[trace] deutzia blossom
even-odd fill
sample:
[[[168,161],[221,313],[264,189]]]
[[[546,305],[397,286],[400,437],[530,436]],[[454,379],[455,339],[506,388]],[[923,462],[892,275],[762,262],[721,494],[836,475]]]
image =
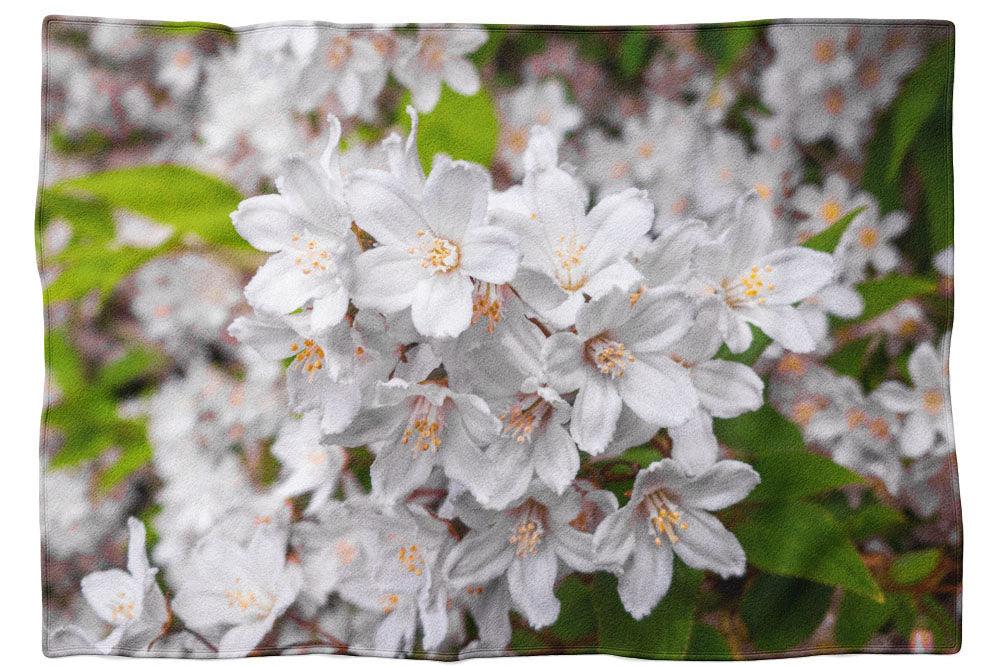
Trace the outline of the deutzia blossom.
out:
[[[909,225],[909,218],[903,211],[896,211],[879,218],[877,208],[874,206],[865,210],[853,220],[839,241],[836,252],[844,263],[846,277],[856,281],[865,278],[869,266],[879,275],[883,275],[897,268],[901,260],[899,250],[891,243],[902,234]]]
[[[347,186],[347,197],[358,225],[378,241],[378,246],[363,253],[357,260],[358,281],[353,296],[358,305],[391,314],[409,308],[418,333],[433,337],[456,337],[470,325],[473,312],[473,279],[502,284],[514,278],[520,258],[519,239],[512,231],[487,223],[487,200],[490,187],[488,174],[480,166],[439,156],[418,199],[402,179],[383,171],[363,170],[355,173]]]
[[[117,569],[92,573],[83,578],[81,586],[84,597],[100,618],[112,626],[109,635],[93,644],[102,654],[109,654],[117,648],[136,650],[144,650],[163,632],[168,621],[167,603],[155,579],[158,570],[150,566],[146,553],[146,527],[134,517],[129,517],[128,522],[129,535],[127,572]]]
[[[340,169],[337,163],[336,149],[340,136],[340,123],[331,117],[331,130],[327,148],[320,163],[316,164],[302,157],[293,157],[286,162],[284,175],[278,180],[279,194],[261,195],[241,202],[232,218],[237,231],[256,248],[272,254],[246,286],[247,300],[256,308],[273,315],[283,315],[311,304],[311,323],[314,329],[321,330],[338,322],[346,311],[354,257],[358,249],[350,228],[351,220],[343,198]]]
[[[400,500],[427,480],[432,470],[440,465],[449,477],[462,482],[481,498],[489,498],[495,484],[483,457],[482,450],[500,431],[500,423],[490,412],[488,405],[479,396],[458,393],[432,382],[409,384],[399,379],[393,379],[385,385],[383,395],[373,407],[362,410],[352,424],[334,440],[344,446],[366,445],[376,450],[376,458],[371,468],[373,491],[382,501],[390,503]]]
[[[618,572],[620,597],[625,608],[636,620],[645,617],[667,593],[672,579],[674,553],[690,567],[711,570],[724,577],[743,576],[746,563],[744,552],[736,538],[709,512],[720,510],[742,500],[760,482],[760,476],[747,464],[734,461],[719,461],[698,475],[692,475],[679,463],[666,458],[639,472],[629,502],[599,525],[594,536],[597,557],[602,566],[610,566]]]
[[[928,341],[917,346],[908,362],[908,370],[914,387],[908,388],[896,381],[886,382],[873,393],[874,397],[886,407],[904,415],[904,422],[899,438],[900,447],[903,454],[909,457],[919,457],[931,452],[937,442],[941,442],[940,449],[947,451],[954,447],[954,437],[951,416],[951,402],[948,386],[948,349],[951,337],[946,335],[941,340],[936,350]]]
[[[480,48],[487,41],[487,33],[478,27],[457,27],[445,28],[421,28],[415,39],[405,41],[400,44],[398,57],[393,68],[396,78],[411,91],[414,105],[420,113],[427,113],[435,107],[439,99],[442,83],[446,83],[454,90],[463,95],[473,95],[479,90],[479,78],[475,69],[466,57]]]
[[[271,629],[276,619],[282,615],[298,594],[302,581],[300,565],[286,561],[286,537],[280,530],[268,525],[261,525],[244,548],[224,536],[211,536],[196,549],[189,572],[172,603],[174,611],[191,628],[218,637],[217,646],[220,656],[237,657],[249,654]]]
[[[271,493],[277,498],[284,499],[311,492],[311,499],[305,513],[313,513],[327,501],[339,482],[341,472],[347,463],[347,454],[340,446],[324,444],[319,415],[313,412],[307,414],[299,421],[290,421],[285,425],[271,449],[272,453],[288,472]]]
[[[666,291],[652,291],[636,297],[616,288],[581,307],[576,320],[576,332],[559,332],[548,338],[545,344],[546,368],[553,386],[563,392],[579,389],[574,401],[570,431],[580,448],[592,454],[602,453],[611,440],[622,412],[630,410],[645,422],[661,426],[680,425],[692,415],[697,404],[697,395],[686,370],[667,356],[671,346],[691,325],[691,312],[686,299],[682,295]]]
[[[503,123],[499,144],[500,156],[509,166],[513,175],[520,178],[524,170],[523,156],[528,146],[531,128],[536,125],[549,128],[559,144],[567,134],[578,127],[581,120],[581,113],[579,108],[567,102],[563,83],[553,78],[543,81],[529,81],[519,88],[501,97],[499,103]]]
[[[556,165],[556,149],[553,135],[542,127],[533,129],[527,160],[528,172],[516,198],[506,197],[494,207],[493,214],[501,224],[516,231],[523,239],[524,265],[529,271],[521,275],[516,286],[533,307],[544,309],[544,304],[531,302],[532,294],[547,292],[546,287],[535,284],[539,282],[554,283],[567,295],[566,301],[556,309],[543,312],[545,317],[562,327],[570,325],[585,296],[599,296],[615,285],[626,288],[640,276],[624,258],[633,243],[649,231],[653,220],[653,205],[644,193],[632,188],[607,196],[587,212],[588,195],[582,183]]]
[[[771,243],[774,226],[770,215],[757,198],[749,198],[737,202],[731,225],[715,240],[702,245],[694,252],[695,292],[703,294],[704,305],[714,313],[726,343],[732,351],[738,353],[747,350],[753,337],[749,324],[755,324],[766,334],[791,351],[808,352],[815,348],[815,344],[794,304],[814,294],[833,279],[834,264],[830,255],[799,247],[771,250]]]
[[[583,510],[581,493],[573,489],[558,496],[540,484],[535,482],[521,502],[503,512],[491,512],[466,504],[459,515],[473,528],[450,553],[445,566],[449,581],[456,587],[477,586],[502,576],[506,577],[514,605],[536,629],[554,623],[559,613],[560,603],[554,593],[559,560],[578,571],[594,571],[592,536],[578,529],[577,522]]]

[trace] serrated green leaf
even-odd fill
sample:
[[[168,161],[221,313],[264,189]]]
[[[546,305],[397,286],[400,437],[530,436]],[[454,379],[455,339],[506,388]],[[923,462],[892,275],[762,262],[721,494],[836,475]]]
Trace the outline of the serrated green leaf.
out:
[[[766,652],[780,652],[791,648],[801,643],[814,633],[825,616],[830,605],[833,590],[829,587],[806,580],[762,574],[755,578],[746,590],[740,603],[740,614],[748,630],[749,638],[755,647]]]
[[[593,600],[598,627],[599,647],[601,651],[626,656],[653,658],[680,658],[686,655],[694,623],[694,612],[698,590],[704,573],[688,568],[675,558],[673,577],[669,592],[647,617],[639,621],[634,620],[622,607],[617,588],[617,579],[609,573],[599,573],[595,576]]]
[[[923,580],[935,570],[941,559],[941,552],[937,549],[926,549],[907,553],[896,558],[890,566],[889,571],[890,578],[897,584],[907,586],[916,584]]]
[[[895,274],[890,274],[857,285],[857,289],[864,302],[864,309],[857,321],[866,321],[886,312],[896,305],[904,301],[937,292],[937,280],[920,277]]]
[[[746,499],[755,502],[807,497],[849,485],[863,483],[863,478],[826,457],[806,451],[793,451],[760,454],[753,459],[753,467],[761,475],[761,482]]]
[[[853,220],[867,208],[864,206],[859,206],[845,215],[821,232],[811,237],[802,244],[803,247],[822,252],[830,253],[834,252],[844,233]]]
[[[921,65],[912,73],[894,102],[891,114],[891,124],[893,140],[891,153],[885,166],[884,177],[886,181],[893,180],[899,175],[903,160],[924,124],[941,102],[943,95],[948,95],[953,67],[954,45],[952,39],[946,39],[932,46]]]
[[[51,188],[60,193],[86,193],[98,198],[112,208],[120,208],[171,226],[181,233],[194,233],[211,244],[247,248],[246,243],[236,232],[229,217],[244,197],[239,191],[219,179],[183,166],[165,164],[139,166],[96,173],[58,183]]]
[[[716,419],[714,423],[715,432],[718,438],[729,447],[757,454],[765,454],[777,451],[805,450],[801,430],[767,404],[759,409],[732,419]]]
[[[499,122],[493,102],[485,88],[471,96],[464,96],[443,85],[439,102],[431,112],[419,115],[419,129],[417,137],[417,145],[421,164],[426,173],[430,170],[435,154],[444,153],[453,158],[479,163],[487,167],[491,165],[500,130]],[[403,128],[408,131],[410,124],[409,116],[404,112],[409,100],[408,94],[399,108],[398,119]]]
[[[809,502],[800,500],[766,504],[753,511],[748,518],[735,526],[733,530],[745,550],[748,561],[761,570],[783,576],[798,577],[829,586],[839,586],[871,599],[882,600],[883,594],[841,526],[827,510]]]

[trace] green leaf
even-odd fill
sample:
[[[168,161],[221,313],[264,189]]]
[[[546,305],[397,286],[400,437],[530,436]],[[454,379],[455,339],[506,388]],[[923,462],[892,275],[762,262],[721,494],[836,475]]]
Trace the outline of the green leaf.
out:
[[[162,368],[165,363],[165,358],[152,349],[144,346],[132,346],[122,355],[102,367],[97,375],[97,382],[111,391],[117,390],[128,384],[157,371]]]
[[[954,199],[953,180],[952,135],[950,108],[942,107],[928,123],[926,123],[913,147],[915,162],[923,187],[924,197],[924,209],[926,213],[929,232],[931,250],[934,254],[954,244]]]
[[[905,524],[906,518],[901,512],[891,507],[881,504],[869,504],[851,512],[843,519],[842,523],[845,530],[853,540],[858,541],[877,535],[886,536],[893,530]]]
[[[865,364],[865,360],[869,357],[873,340],[871,336],[848,342],[828,356],[825,361],[825,365],[834,370],[839,374],[859,377]]]
[[[917,297],[935,293],[937,289],[937,283],[934,279],[896,274],[891,274],[862,283],[856,287],[864,302],[864,309],[857,321],[861,322],[866,321],[886,312],[899,303]]]
[[[499,121],[491,98],[484,87],[473,96],[464,96],[443,85],[440,100],[431,112],[419,115],[419,129],[417,137],[418,153],[425,172],[430,170],[435,155],[441,152],[454,158],[479,163],[487,167],[491,165],[500,130]],[[404,130],[409,130],[410,120],[404,109],[410,102],[407,94],[400,107],[398,117]]]
[[[557,620],[550,629],[559,639],[568,642],[578,641],[597,631],[597,623],[594,613],[591,589],[576,576],[569,576],[559,585],[556,594],[561,603],[560,613]]]
[[[687,656],[694,659],[728,660],[732,658],[732,653],[724,636],[715,628],[703,622],[697,622],[693,628]]]
[[[941,552],[937,549],[926,549],[907,553],[896,558],[890,566],[889,571],[890,578],[899,585],[907,586],[919,583],[932,573],[937,567],[941,559]]]
[[[890,181],[899,175],[903,160],[924,124],[941,102],[944,96],[950,94],[950,86],[953,69],[954,53],[954,45],[952,39],[946,39],[932,46],[924,60],[908,79],[894,103],[891,114],[892,148],[888,162],[885,166],[884,179]]]
[[[626,33],[619,46],[618,58],[619,68],[623,76],[627,79],[633,79],[640,74],[648,58],[650,52],[651,40],[645,29],[633,28]]]
[[[697,33],[697,43],[700,49],[711,57],[716,63],[716,75],[720,77],[725,76],[742,54],[756,39],[760,28],[756,25],[736,23],[700,26]]]
[[[229,217],[244,197],[239,191],[218,179],[186,167],[164,164],[139,166],[91,174],[56,184],[53,189],[61,193],[83,192],[98,198],[112,208],[120,208],[171,226],[181,233],[196,233],[210,244],[246,247],[246,243],[236,232]]]
[[[152,447],[144,437],[140,436],[137,440],[124,447],[120,455],[115,462],[101,472],[97,481],[97,488],[104,493],[110,490],[133,473],[146,465],[152,460]]]
[[[767,404],[756,411],[731,419],[715,419],[714,427],[717,437],[729,447],[757,454],[765,454],[777,451],[798,451],[805,450],[801,430]]]
[[[68,300],[77,300],[92,292],[96,292],[103,298],[109,296],[120,281],[150,260],[176,247],[176,241],[169,241],[155,248],[135,248],[131,247],[111,248],[105,243],[90,243],[71,247],[58,256],[65,268],[45,289],[44,296],[48,302]]]
[[[920,605],[924,613],[924,622],[931,631],[934,637],[934,651],[940,653],[952,653],[957,651],[960,646],[960,629],[954,618],[956,611],[947,609],[930,594],[923,594],[920,599]]]
[[[848,227],[855,218],[865,210],[866,206],[859,206],[845,215],[821,232],[813,236],[804,242],[802,246],[806,248],[822,252],[830,253],[834,252],[841,238]]]
[[[856,649],[864,647],[871,639],[877,630],[886,623],[891,615],[892,607],[890,603],[879,603],[870,599],[851,593],[846,593],[840,605],[834,630],[835,639],[839,645]]]
[[[780,652],[791,648],[801,643],[814,633],[824,618],[830,605],[833,589],[807,580],[762,574],[754,579],[745,592],[740,603],[740,614],[747,627],[750,641],[757,648],[766,652]]]
[[[826,457],[806,451],[794,451],[760,454],[753,459],[753,467],[761,476],[761,482],[748,497],[748,501],[767,501],[807,497],[849,485],[863,483],[864,479]]]
[[[598,627],[599,647],[601,651],[626,656],[650,658],[681,658],[687,653],[694,623],[694,610],[699,587],[704,573],[688,568],[675,558],[673,578],[669,592],[647,617],[636,622],[622,607],[617,588],[617,579],[609,573],[602,572],[595,575],[593,600]]]
[[[774,574],[802,578],[826,585],[837,586],[875,600],[882,600],[883,594],[841,526],[828,511],[810,502],[798,500],[762,505],[733,530],[743,546],[749,562],[761,570]]]

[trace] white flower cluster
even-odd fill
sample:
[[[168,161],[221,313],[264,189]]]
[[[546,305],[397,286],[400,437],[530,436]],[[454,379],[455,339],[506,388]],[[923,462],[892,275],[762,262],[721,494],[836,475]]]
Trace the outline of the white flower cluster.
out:
[[[276,484],[254,492],[226,442],[266,437],[275,426],[198,417],[188,422],[154,416],[151,437],[203,450],[176,456],[160,447],[156,464],[167,481],[160,499],[179,491],[189,501],[165,501],[155,556],[177,594],[170,607],[187,629],[225,656],[253,651],[289,607],[313,617],[334,598],[355,608],[354,621],[333,634],[357,653],[393,654],[420,646],[427,651],[460,646],[464,612],[476,620],[478,638],[467,653],[500,653],[510,641],[510,608],[538,629],[556,622],[560,605],[553,589],[566,572],[605,570],[618,574],[623,605],[636,619],[647,615],[669,590],[674,554],[690,566],[727,576],[742,575],[746,559],[736,538],[710,513],[742,500],[760,479],[746,463],[721,459],[711,419],[733,417],[763,405],[763,382],[749,366],[716,358],[724,343],[734,353],[748,349],[752,323],[789,350],[808,353],[817,345],[797,304],[818,294],[835,276],[832,256],[782,242],[769,208],[753,193],[739,196],[714,219],[673,224],[648,243],[656,211],[645,192],[631,187],[603,195],[592,207],[585,184],[557,162],[555,135],[541,126],[530,130],[523,183],[496,193],[485,169],[439,154],[426,178],[416,157],[416,112],[410,135],[385,140],[387,168],[346,171],[339,162],[339,124],[333,117],[328,147],[319,161],[294,156],[286,160],[277,193],[246,199],[232,217],[238,231],[269,258],[245,288],[253,313],[232,323],[231,334],[268,360],[290,359],[285,372],[289,411],[272,451],[282,465]],[[673,441],[671,455],[639,472],[627,506],[579,475],[581,458],[599,460],[650,440],[663,427]],[[147,610],[135,572],[100,593],[129,610],[111,617],[116,631],[96,645],[109,650],[147,627]],[[216,389],[196,396],[202,413],[212,413],[211,394],[233,401],[235,389],[191,371],[187,379]],[[369,494],[344,469],[358,450],[374,454]],[[170,469],[170,459],[187,460],[210,457],[204,484],[190,467]],[[181,397],[168,384],[154,403],[175,410]],[[262,414],[273,413],[243,387],[237,397]],[[308,505],[288,503],[307,495]]]

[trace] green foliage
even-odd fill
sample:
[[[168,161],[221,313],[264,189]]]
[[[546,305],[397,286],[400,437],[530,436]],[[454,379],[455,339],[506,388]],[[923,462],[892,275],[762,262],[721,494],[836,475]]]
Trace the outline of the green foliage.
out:
[[[549,630],[562,641],[569,642],[578,641],[596,632],[597,628],[597,621],[594,615],[594,606],[592,598],[592,590],[576,576],[569,576],[558,587],[556,594],[561,603],[560,614],[556,622]]]
[[[842,527],[828,511],[815,504],[800,499],[763,505],[754,510],[749,517],[733,529],[743,546],[749,562],[761,570],[778,575],[797,577],[830,586],[837,586],[878,601],[884,598],[881,591]]]
[[[804,242],[801,246],[821,252],[833,253],[836,248],[841,238],[852,221],[861,213],[865,210],[865,206],[859,206],[842,217],[823,231],[813,236]]]
[[[905,524],[907,518],[897,509],[885,505],[872,503],[848,512],[842,520],[843,527],[852,540],[859,541],[877,535],[888,536],[899,527]]]
[[[57,402],[46,409],[45,424],[59,430],[65,438],[64,444],[51,458],[49,464],[52,469],[73,467],[98,457],[111,448],[119,449],[118,458],[98,476],[98,489],[106,491],[148,462],[153,454],[147,440],[144,424],[138,420],[124,419],[118,415],[119,389],[155,372],[162,366],[162,360],[148,350],[137,347],[128,349],[121,357],[96,373],[90,372],[82,358],[78,355],[64,331],[55,328],[46,336],[46,358],[52,381],[61,394]]]
[[[834,630],[835,639],[840,646],[858,649],[864,647],[871,639],[877,630],[887,622],[891,615],[893,607],[891,603],[879,603],[873,600],[851,593],[846,593],[841,603]]]
[[[176,165],[164,164],[160,165],[146,165],[91,174],[59,183],[52,188],[61,193],[84,193],[99,199],[112,209],[123,209],[173,227],[180,233],[195,233],[210,244],[245,248],[246,244],[236,232],[229,217],[243,198],[239,191],[222,181],[189,168]]]
[[[710,56],[716,62],[716,72],[718,77],[725,76],[744,52],[757,38],[761,28],[756,25],[744,23],[732,23],[720,25],[708,25],[699,27],[697,35],[697,41],[699,48]]]
[[[903,554],[896,558],[889,567],[889,576],[894,583],[904,586],[914,585],[924,580],[937,568],[942,556],[941,551],[937,549],[924,549]]]
[[[431,112],[419,115],[419,130],[417,138],[418,153],[425,172],[430,170],[435,154],[446,153],[453,158],[479,163],[487,167],[491,164],[499,136],[500,126],[496,111],[488,92],[484,89],[471,96],[464,96],[443,85],[439,103]],[[398,119],[404,130],[409,131],[410,121],[405,109],[410,102],[408,94],[399,108]]]
[[[950,38],[937,43],[929,51],[923,62],[911,75],[893,104],[890,116],[890,125],[893,139],[891,152],[885,166],[884,179],[889,180],[895,179],[899,174],[904,159],[912,146],[922,127],[946,96],[950,95],[954,56],[954,44]]]
[[[935,293],[937,289],[937,282],[929,278],[896,274],[891,274],[858,284],[857,289],[864,301],[864,309],[857,321],[867,321],[889,310],[896,305],[906,300]]]
[[[777,652],[789,649],[801,643],[815,632],[831,604],[832,588],[805,580],[763,574],[754,579],[745,592],[740,603],[740,614],[747,627],[750,639],[755,647],[766,652]]]
[[[732,419],[716,419],[714,423],[715,432],[718,438],[729,447],[754,454],[767,454],[779,451],[803,451],[805,446],[800,430],[770,406],[766,405],[756,411],[748,413]]]
[[[636,621],[626,612],[621,603],[617,589],[617,579],[609,573],[599,573],[595,576],[593,600],[598,627],[599,647],[603,651],[626,656],[665,658],[678,658],[687,654],[694,624],[694,612],[698,590],[704,573],[688,568],[675,558],[673,577],[669,592],[645,619]]]
[[[639,28],[633,28],[627,32],[619,44],[618,57],[619,70],[625,79],[634,79],[640,75],[648,60],[655,43],[646,30]]]
[[[771,339],[757,327],[751,324],[752,338],[750,345],[746,350],[740,353],[733,353],[725,345],[717,356],[717,358],[745,364],[752,366],[771,342]]]
[[[748,501],[767,501],[791,499],[815,495],[849,485],[863,483],[864,479],[853,472],[839,465],[827,457],[800,450],[790,450],[777,452],[760,454],[751,461],[754,468],[761,476],[761,482],[748,497]]]
[[[922,183],[930,250],[933,254],[953,245],[954,210],[952,143],[950,113],[942,105],[923,127],[913,146],[913,151],[916,168]]]
[[[724,636],[717,629],[703,622],[696,622],[692,632],[688,650],[688,657],[696,659],[732,659],[732,653]]]

